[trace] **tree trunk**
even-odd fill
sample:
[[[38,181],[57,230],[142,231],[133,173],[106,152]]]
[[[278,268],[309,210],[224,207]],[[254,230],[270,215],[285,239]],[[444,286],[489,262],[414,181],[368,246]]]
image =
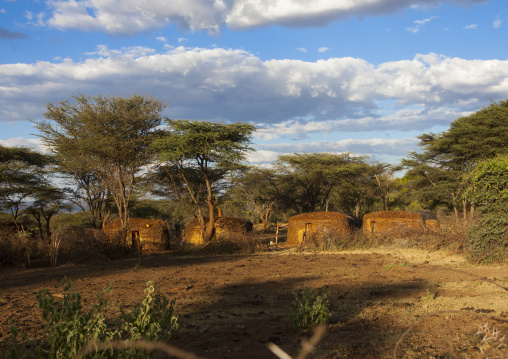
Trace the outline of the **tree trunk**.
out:
[[[211,197],[208,198],[209,217],[209,221],[206,227],[204,235],[204,242],[207,243],[212,240],[213,237],[215,233],[215,219],[214,204],[212,201]]]

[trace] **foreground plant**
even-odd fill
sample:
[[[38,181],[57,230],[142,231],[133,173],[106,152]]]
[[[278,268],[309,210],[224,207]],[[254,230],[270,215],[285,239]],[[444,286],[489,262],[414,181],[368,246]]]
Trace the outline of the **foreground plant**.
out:
[[[174,303],[157,291],[151,281],[147,282],[145,291],[146,295],[142,302],[137,304],[129,313],[122,310],[120,317],[114,320],[107,320],[102,312],[107,304],[104,294],[111,293],[112,281],[97,294],[97,303],[87,312],[83,311],[80,293],[72,289],[72,282],[66,278],[61,282],[64,286],[64,292],[58,300],[46,289],[41,290],[37,295],[39,306],[43,310],[42,316],[46,323],[44,341],[29,341],[23,336],[19,339],[19,333],[16,325],[12,323],[10,339],[11,353],[11,358],[71,358],[86,345],[92,346],[96,343],[106,343],[116,339],[127,343],[138,340],[160,341],[167,342],[177,327],[177,319],[174,315]],[[92,351],[86,358],[149,358],[149,351],[132,348],[120,352],[109,347],[98,351]]]
[[[304,286],[302,290],[294,293],[295,298],[291,306],[290,317],[293,328],[296,332],[307,332],[315,328],[317,325],[326,323],[329,319],[331,315],[329,307],[329,302],[328,298],[330,290],[326,287],[320,292]]]

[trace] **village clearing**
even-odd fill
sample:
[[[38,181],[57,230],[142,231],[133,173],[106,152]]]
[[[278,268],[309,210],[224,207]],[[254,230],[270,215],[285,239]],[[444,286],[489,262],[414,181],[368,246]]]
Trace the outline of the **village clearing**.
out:
[[[267,343],[273,342],[293,357],[298,353],[302,336],[292,331],[288,312],[295,292],[304,286],[317,289],[329,286],[332,316],[326,334],[311,358],[393,358],[395,349],[397,358],[450,358],[451,352],[461,358],[477,358],[481,345],[477,325],[489,324],[508,336],[508,266],[471,266],[461,257],[439,252],[390,248],[330,253],[297,252],[294,248],[280,248],[267,253],[248,255],[176,256],[170,252],[158,253],[145,257],[141,268],[135,259],[115,261],[98,260],[93,264],[31,269],[5,268],[0,270],[0,352],[7,356],[8,325],[4,320],[11,316],[26,335],[34,337],[42,333],[43,323],[36,299],[37,290],[46,287],[56,294],[62,292],[61,280],[66,276],[73,282],[73,289],[81,292],[86,306],[94,303],[98,292],[111,280],[115,280],[107,309],[111,315],[117,314],[120,307],[131,307],[142,300],[146,282],[151,280],[169,297],[175,299],[179,328],[169,343],[206,358],[276,358],[267,348]]]

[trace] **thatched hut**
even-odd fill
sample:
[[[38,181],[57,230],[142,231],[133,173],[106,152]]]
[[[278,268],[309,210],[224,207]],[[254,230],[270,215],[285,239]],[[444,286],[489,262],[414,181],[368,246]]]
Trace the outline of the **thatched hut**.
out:
[[[214,239],[226,238],[229,239],[235,239],[235,237],[242,236],[253,231],[253,224],[249,219],[223,216],[221,217],[217,217],[215,223],[215,232]],[[189,243],[198,244],[203,244],[204,242],[201,226],[198,218],[193,218],[185,227],[183,238]],[[209,220],[209,217],[204,217],[205,227]]]
[[[429,231],[436,232],[439,228],[439,221],[435,215],[429,211],[416,212],[396,211],[381,211],[367,214],[363,217],[363,221],[362,230],[365,235],[377,234],[381,235],[398,236],[405,235],[411,232],[425,232]]]
[[[143,245],[143,249],[170,249],[170,240],[169,231],[166,223],[162,220],[158,220],[134,218],[130,218],[128,221],[127,232],[127,237],[128,241],[132,238],[140,241]],[[121,220],[119,218],[108,223],[104,228],[104,233],[109,236],[115,236],[121,234],[122,228]]]
[[[341,213],[335,212],[314,212],[296,215],[290,218],[288,222],[287,243],[290,244],[297,245],[311,242],[318,243],[326,237],[339,237],[348,234],[351,229],[352,219]]]

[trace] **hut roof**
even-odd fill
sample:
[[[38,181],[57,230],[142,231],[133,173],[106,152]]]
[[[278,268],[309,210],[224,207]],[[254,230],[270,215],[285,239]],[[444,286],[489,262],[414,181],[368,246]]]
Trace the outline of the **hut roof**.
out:
[[[338,212],[313,212],[309,213],[304,213],[297,215],[293,216],[288,220],[291,221],[306,221],[327,220],[335,220],[338,218],[346,218],[348,217],[343,214]]]
[[[417,220],[422,220],[423,216],[419,213],[415,212],[397,211],[378,211],[380,212],[376,212],[365,214],[364,219],[365,220],[373,218],[389,219],[392,218],[401,218]]]

